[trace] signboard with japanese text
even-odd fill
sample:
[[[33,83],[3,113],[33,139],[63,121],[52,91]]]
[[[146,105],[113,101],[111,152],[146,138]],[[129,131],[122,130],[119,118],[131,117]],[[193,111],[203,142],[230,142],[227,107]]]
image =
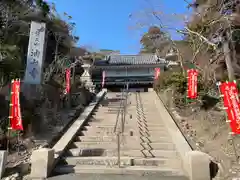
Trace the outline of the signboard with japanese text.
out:
[[[238,91],[236,83],[232,82],[223,82],[225,83],[221,83],[219,87],[220,91],[223,96],[223,100],[226,110],[231,129],[234,134],[240,134],[240,106],[238,96]]]
[[[31,24],[30,34],[29,41],[27,59],[27,63],[25,73],[24,82],[28,84],[39,84],[41,83],[42,73],[42,68],[44,57],[45,44],[45,40],[46,24],[44,23],[34,22],[34,20]]]
[[[188,98],[193,99],[197,98],[197,85],[198,71],[194,69],[191,69],[187,71],[188,75],[188,80],[187,84],[188,84],[187,94]]]
[[[66,79],[66,90],[65,90],[67,95],[68,94],[70,93],[70,88],[71,80],[70,75],[71,77],[71,69],[69,68],[67,68],[65,73]]]
[[[11,94],[10,111],[10,117],[9,115],[10,121],[11,129],[16,130],[23,130],[22,118],[21,114],[20,101],[20,80],[13,80],[11,84]]]
[[[154,79],[157,80],[160,75],[160,68],[155,68],[155,72]]]

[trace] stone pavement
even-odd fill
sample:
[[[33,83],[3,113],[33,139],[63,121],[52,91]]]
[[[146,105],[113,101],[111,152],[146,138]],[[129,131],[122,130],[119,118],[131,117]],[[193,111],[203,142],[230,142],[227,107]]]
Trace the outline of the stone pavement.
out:
[[[187,180],[186,176],[191,180],[210,180],[210,172],[209,165],[211,157],[203,152],[193,151],[179,130],[174,121],[155,92],[132,92],[128,94],[126,111],[123,117],[119,116],[121,100],[121,93],[107,93],[105,98],[101,101],[92,102],[89,107],[85,109],[83,114],[76,120],[56,145],[51,149],[44,149],[36,152],[32,162],[31,177],[49,177],[51,171],[53,175],[75,174],[76,175],[60,176],[59,178],[73,178],[85,177],[89,179],[118,179],[122,178],[129,179],[152,179]],[[41,163],[45,173],[38,171]],[[61,139],[65,140],[61,143]],[[41,174],[34,173],[36,171]]]
[[[49,180],[124,180],[122,179],[127,180],[189,180],[185,177],[176,176],[168,177],[160,177],[157,175],[119,175],[101,174],[70,174],[66,175],[57,176],[53,177],[47,179]]]
[[[137,174],[143,174],[146,172],[153,174],[157,173],[160,176],[174,176],[176,175],[180,177],[184,175],[180,158],[178,153],[166,127],[159,115],[159,112],[154,102],[153,92],[143,93],[132,92],[128,94],[127,103],[127,110],[125,115],[124,132],[120,137],[120,165],[122,168],[118,169],[118,149],[116,132],[114,132],[114,128],[117,122],[117,132],[122,128],[121,124],[122,120],[120,116],[116,122],[121,101],[121,97],[119,93],[107,93],[107,98],[97,110],[82,130],[77,135],[74,142],[70,146],[61,161],[57,166],[54,171],[57,174],[65,174],[73,172],[77,174],[88,173],[105,174],[103,173],[114,174],[132,174],[132,172],[137,172]]]

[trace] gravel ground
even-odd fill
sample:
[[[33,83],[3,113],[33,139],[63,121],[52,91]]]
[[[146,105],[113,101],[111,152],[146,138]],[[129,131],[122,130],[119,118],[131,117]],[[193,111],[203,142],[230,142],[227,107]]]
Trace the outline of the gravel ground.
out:
[[[58,117],[58,121],[55,126],[50,126],[43,131],[43,132],[38,135],[40,136],[24,139],[21,143],[22,145],[19,151],[20,152],[14,152],[8,155],[7,164],[6,177],[10,177],[11,178],[16,176],[18,177],[23,175],[28,171],[30,158],[32,151],[37,149],[41,146],[47,145],[52,139],[53,137],[59,133],[59,132],[71,119],[68,114],[72,112],[70,111],[62,111],[57,115]]]
[[[207,111],[201,110],[198,106],[192,107],[186,108],[176,108],[172,107],[173,114],[179,116],[175,120],[191,144],[193,145],[194,149],[199,150],[205,152],[209,154],[213,157],[216,162],[220,163],[223,172],[221,176],[223,180],[232,180],[233,178],[240,177],[240,165],[238,160],[236,160],[236,155],[233,147],[233,143],[229,134],[230,130],[229,126],[225,120],[225,115],[223,111],[216,110],[212,109]],[[165,104],[174,104],[169,101],[171,96],[165,92],[160,95]],[[240,138],[235,136],[234,140],[235,148],[236,146],[237,155],[240,155]]]

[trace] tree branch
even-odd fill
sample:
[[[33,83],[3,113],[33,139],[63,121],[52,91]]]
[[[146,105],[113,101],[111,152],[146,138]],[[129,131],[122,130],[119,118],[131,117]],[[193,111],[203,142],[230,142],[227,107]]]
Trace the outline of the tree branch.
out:
[[[197,36],[202,40],[204,41],[209,45],[215,48],[216,48],[217,45],[213,43],[205,37],[197,32],[190,30],[189,28],[185,27],[185,28],[188,32],[193,34]]]

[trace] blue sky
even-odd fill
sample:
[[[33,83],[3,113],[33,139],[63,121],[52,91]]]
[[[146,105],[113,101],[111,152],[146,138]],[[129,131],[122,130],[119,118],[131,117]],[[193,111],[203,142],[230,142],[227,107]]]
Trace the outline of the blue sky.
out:
[[[150,25],[159,24],[159,21],[154,18],[150,15],[153,10],[158,12],[162,12],[166,15],[158,15],[163,19],[162,23],[172,27],[181,28],[183,25],[181,18],[175,18],[179,16],[169,14],[175,13],[183,15],[184,14],[190,14],[186,8],[186,3],[182,0],[46,0],[56,4],[57,11],[60,13],[66,12],[73,17],[73,21],[77,24],[76,35],[80,37],[79,45],[82,46],[92,47],[95,49],[106,49],[119,50],[123,54],[137,54],[139,51],[141,46],[139,42],[141,36],[147,29]],[[178,34],[171,32],[172,38],[175,39],[180,39]],[[137,23],[144,24],[144,27],[138,27]],[[132,14],[130,19],[128,16]]]

